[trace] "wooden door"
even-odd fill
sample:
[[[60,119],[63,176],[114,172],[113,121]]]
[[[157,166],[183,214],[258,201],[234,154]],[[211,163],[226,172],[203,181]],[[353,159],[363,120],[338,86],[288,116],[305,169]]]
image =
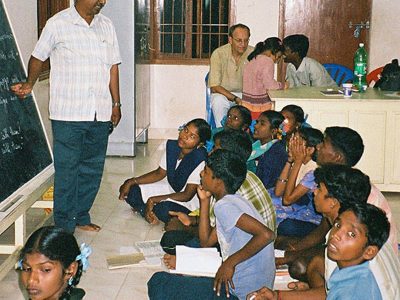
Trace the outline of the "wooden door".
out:
[[[363,42],[366,46],[367,52],[369,41],[369,30],[365,28],[361,29],[358,37],[353,36],[356,29],[355,24],[370,22],[372,1],[366,0],[280,0],[279,36],[282,38],[292,34],[304,34],[309,37],[310,45],[308,56],[317,60],[321,63],[334,63],[341,64],[353,69],[353,55],[357,48],[359,43]],[[350,22],[354,25],[349,29]]]
[[[38,39],[48,19],[58,12],[69,7],[71,1],[67,0],[38,0]],[[41,74],[39,78],[40,80],[45,79],[49,77],[50,65],[50,61],[48,58],[44,63]]]

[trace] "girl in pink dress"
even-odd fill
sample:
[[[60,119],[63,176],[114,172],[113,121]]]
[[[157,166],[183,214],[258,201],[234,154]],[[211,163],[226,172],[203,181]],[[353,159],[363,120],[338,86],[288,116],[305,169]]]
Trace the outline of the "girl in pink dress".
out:
[[[277,81],[274,78],[274,64],[279,61],[283,53],[283,48],[281,40],[275,37],[271,37],[262,42],[258,42],[254,50],[248,57],[249,62],[245,65],[243,73],[243,88],[242,105],[248,108],[252,113],[252,118],[257,119],[261,112],[272,109],[272,103],[268,95],[268,90],[272,89],[273,90],[287,88],[287,85]]]

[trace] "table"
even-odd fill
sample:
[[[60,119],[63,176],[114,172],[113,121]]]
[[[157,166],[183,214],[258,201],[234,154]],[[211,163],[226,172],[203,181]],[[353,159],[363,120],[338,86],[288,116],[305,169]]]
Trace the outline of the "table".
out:
[[[296,104],[303,108],[308,117],[307,122],[322,131],[328,126],[347,126],[357,131],[363,139],[365,147],[364,155],[356,166],[369,176],[374,184],[382,191],[400,192],[400,95],[396,93],[386,92],[370,88],[364,93],[353,93],[352,98],[345,98],[341,95],[331,96],[325,96],[320,92],[326,88],[306,87],[299,87],[286,90],[269,91],[269,95],[278,111],[288,104]]]

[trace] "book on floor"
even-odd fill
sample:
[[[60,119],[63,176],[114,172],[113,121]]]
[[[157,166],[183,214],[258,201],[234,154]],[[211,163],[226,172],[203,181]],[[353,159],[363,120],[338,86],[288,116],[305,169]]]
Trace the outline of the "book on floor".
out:
[[[171,273],[181,274],[186,275],[208,277],[215,277],[215,275],[222,262],[222,259],[217,249],[215,248],[192,248],[178,245],[176,248],[176,266],[175,270],[170,270]]]
[[[106,259],[107,263],[108,269],[115,269],[134,266],[140,264],[140,263],[145,261],[144,255],[141,253],[131,253],[133,254],[117,255],[111,256]]]
[[[115,255],[111,256],[106,259],[108,268],[113,269],[128,267],[157,267],[161,266],[162,257],[165,253],[161,247],[159,240],[153,240],[149,241],[141,241],[135,243],[135,247],[121,247],[119,255]]]

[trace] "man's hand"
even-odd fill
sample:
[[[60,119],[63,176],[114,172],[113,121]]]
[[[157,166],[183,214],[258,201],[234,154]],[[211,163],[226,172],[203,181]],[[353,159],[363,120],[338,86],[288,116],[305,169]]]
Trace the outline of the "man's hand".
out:
[[[11,86],[10,88],[13,93],[19,97],[17,98],[23,99],[27,97],[27,96],[31,94],[33,87],[30,83],[26,82],[20,82]]]
[[[238,105],[242,105],[242,99],[236,96],[234,102]]]
[[[121,117],[121,110],[119,106],[114,106],[112,109],[111,121],[114,127],[115,127],[119,124]]]
[[[233,277],[235,270],[235,266],[230,263],[228,258],[227,260],[223,262],[221,266],[219,268],[215,276],[214,283],[214,291],[216,292],[217,296],[220,296],[220,292],[222,283],[226,284],[225,285],[226,293],[227,297],[229,294],[229,286],[231,286],[233,290],[234,289],[235,289],[233,281]]]

